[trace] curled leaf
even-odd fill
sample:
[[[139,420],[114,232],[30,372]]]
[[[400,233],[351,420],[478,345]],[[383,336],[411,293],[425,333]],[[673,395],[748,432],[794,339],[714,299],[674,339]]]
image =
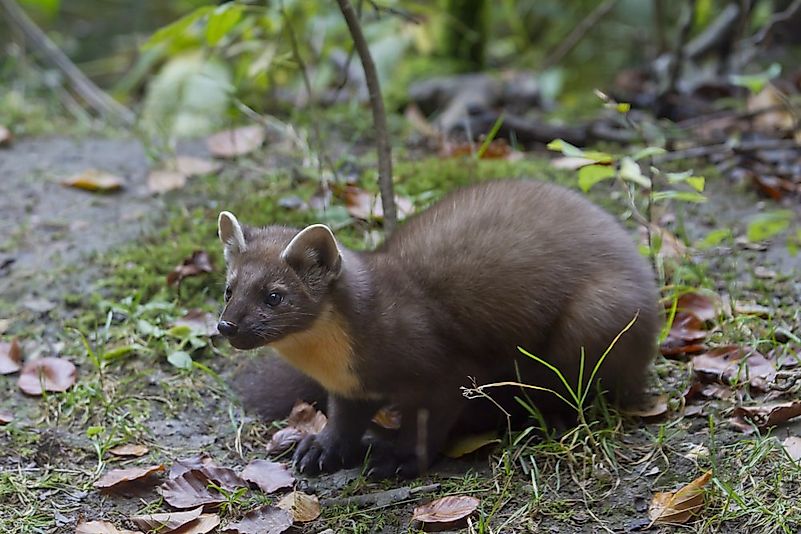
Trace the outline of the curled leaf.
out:
[[[722,304],[719,296],[708,293],[690,292],[679,296],[676,303],[677,311],[690,313],[703,322],[708,322],[717,318],[722,309]]]
[[[705,497],[704,488],[711,478],[712,472],[708,471],[689,484],[674,492],[657,492],[653,498],[649,510],[649,517],[653,523],[669,523],[678,524],[687,522],[691,517],[699,512],[703,506]]]
[[[106,521],[91,521],[89,522],[80,522],[76,527],[75,534],[143,534],[139,531],[133,531],[125,529],[119,529],[111,523]]]
[[[660,394],[643,400],[641,404],[627,408],[624,412],[625,414],[642,418],[652,418],[661,416],[667,413],[668,409],[668,395],[664,394]]]
[[[757,406],[739,406],[735,408],[732,422],[734,426],[746,432],[753,431],[752,424],[761,429],[772,427],[781,424],[801,415],[801,400],[794,400],[795,401],[765,403]]]
[[[24,366],[18,380],[18,386],[25,394],[36,396],[42,395],[44,391],[55,392],[64,392],[76,383],[76,369],[73,363],[65,359],[52,357],[45,357],[27,362]]]
[[[109,453],[116,456],[127,457],[140,457],[148,453],[149,451],[148,447],[140,444],[123,444],[109,449]]]
[[[186,509],[205,506],[213,508],[225,501],[224,496],[209,487],[211,480],[203,471],[192,469],[173,479],[169,479],[160,486],[159,491],[165,501],[175,508]]]
[[[185,524],[176,530],[170,532],[170,534],[206,534],[215,530],[221,521],[220,516],[216,514],[201,514],[198,518]]]
[[[192,276],[196,276],[202,273],[209,273],[213,271],[213,267],[209,256],[207,252],[203,250],[196,250],[190,256],[186,258],[169,273],[167,277],[167,285],[179,284],[185,278]]]
[[[776,370],[773,364],[764,356],[754,349],[741,347],[736,345],[725,345],[727,346],[716,347],[706,352],[693,357],[691,361],[693,371],[703,379],[719,381],[725,385],[735,383],[748,382],[753,387],[764,391],[775,378]]]
[[[0,410],[0,426],[7,424],[13,421],[14,417],[12,413],[8,411],[4,410]]]
[[[171,532],[176,530],[200,517],[202,513],[202,507],[187,511],[150,514],[133,516],[130,519],[136,526],[146,531]]]
[[[0,374],[4,375],[14,373],[20,370],[22,366],[22,351],[17,338],[13,338],[10,342],[0,342]]]
[[[471,496],[463,495],[453,495],[444,497],[423,505],[417,506],[414,510],[412,519],[425,523],[450,523],[461,522],[474,513],[480,503],[479,499]]]
[[[141,481],[156,473],[164,471],[164,466],[160,464],[146,467],[138,467],[123,469],[117,469],[111,470],[104,474],[99,480],[94,483],[94,487],[104,489],[115,489],[119,486],[136,481]]]
[[[400,428],[401,424],[401,414],[399,410],[388,407],[383,407],[376,412],[372,419],[372,422],[383,428],[390,430],[396,430]]]
[[[257,485],[260,489],[266,493],[271,493],[283,488],[290,487],[294,484],[295,480],[284,464],[263,460],[253,460],[242,472],[242,478]]]
[[[321,515],[321,508],[317,496],[308,494],[298,491],[293,491],[281,498],[277,505],[280,508],[287,511],[291,514],[293,521],[303,523],[314,521]]]
[[[92,192],[110,192],[120,190],[124,185],[125,181],[120,177],[104,171],[95,169],[90,169],[61,181],[62,185]]]
[[[673,356],[690,353],[699,352],[705,348],[703,344],[707,334],[702,321],[692,313],[686,312],[677,312],[671,325],[671,328],[666,338],[660,345],[660,352],[665,356]]]
[[[325,426],[327,422],[326,416],[321,412],[308,403],[300,401],[293,408],[287,420],[287,426],[274,434],[266,447],[267,454],[275,454],[284,452],[307,435],[319,433]]]

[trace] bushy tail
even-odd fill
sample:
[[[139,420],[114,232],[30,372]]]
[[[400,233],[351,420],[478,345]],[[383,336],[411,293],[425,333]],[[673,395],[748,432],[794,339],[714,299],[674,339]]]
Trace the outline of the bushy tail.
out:
[[[239,395],[246,410],[268,421],[284,419],[288,416],[294,404],[299,400],[315,404],[317,408],[325,411],[327,395],[322,386],[293,367],[280,357],[270,354],[245,359],[234,372],[231,382],[232,389]]]

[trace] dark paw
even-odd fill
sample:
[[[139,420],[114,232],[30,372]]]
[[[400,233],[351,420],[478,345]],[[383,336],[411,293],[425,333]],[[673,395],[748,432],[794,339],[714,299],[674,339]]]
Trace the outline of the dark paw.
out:
[[[318,434],[306,436],[299,444],[294,455],[295,468],[301,473],[313,475],[323,472],[332,472],[345,467],[351,467],[359,462],[363,457],[362,450],[359,445],[350,444],[334,436],[328,435],[324,431]]]
[[[409,479],[419,476],[421,467],[416,455],[400,453],[387,446],[378,446],[371,449],[367,467],[367,477],[372,480],[381,480],[396,477],[403,479]]]

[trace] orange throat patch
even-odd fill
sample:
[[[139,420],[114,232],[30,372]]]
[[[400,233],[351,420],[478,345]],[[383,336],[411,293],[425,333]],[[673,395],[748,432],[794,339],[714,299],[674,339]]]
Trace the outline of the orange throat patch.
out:
[[[344,397],[360,397],[364,395],[363,386],[353,370],[353,350],[351,341],[342,317],[329,307],[323,312],[307,330],[290,335],[269,345],[295,367],[317,381],[328,391]]]

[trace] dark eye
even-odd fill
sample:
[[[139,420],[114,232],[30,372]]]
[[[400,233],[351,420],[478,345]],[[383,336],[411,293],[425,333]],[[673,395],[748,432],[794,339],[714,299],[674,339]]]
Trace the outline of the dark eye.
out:
[[[266,302],[269,306],[274,307],[281,303],[283,300],[283,295],[277,292],[272,292],[267,295]]]
[[[226,302],[231,299],[232,294],[232,290],[230,286],[226,286],[224,294],[224,299]]]

